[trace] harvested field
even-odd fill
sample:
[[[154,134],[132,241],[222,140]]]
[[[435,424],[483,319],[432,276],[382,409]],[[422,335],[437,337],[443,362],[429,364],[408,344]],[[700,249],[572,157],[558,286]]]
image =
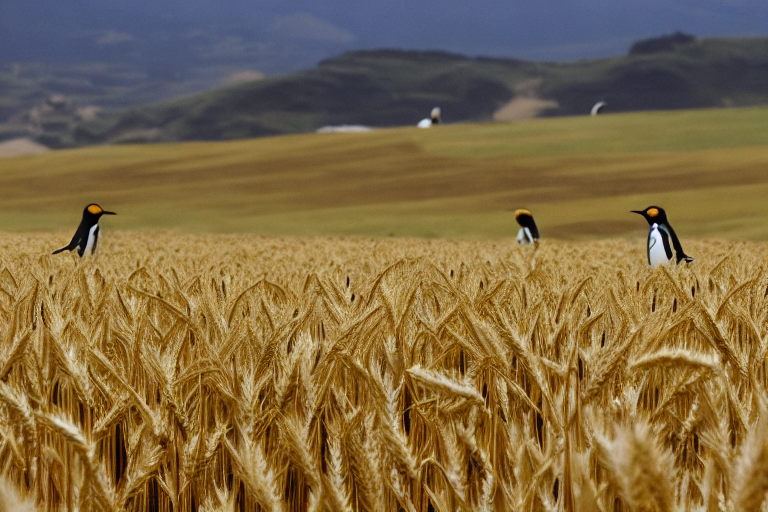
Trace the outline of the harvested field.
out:
[[[684,240],[686,251],[697,259],[687,267],[647,269],[642,238],[579,242],[544,241],[536,251],[518,248],[512,239],[454,241],[364,238],[291,238],[108,231],[97,258],[46,255],[67,236],[6,234],[0,237],[0,462],[0,508],[59,510],[204,511],[259,510],[451,511],[460,510],[760,510],[768,487],[768,432],[766,354],[768,347],[768,243]]]
[[[311,134],[235,141],[171,144],[99,146],[3,160],[0,175],[0,230],[38,231],[74,227],[84,206],[94,201],[119,214],[106,225],[115,229],[167,229],[194,232],[232,232],[278,235],[339,235],[445,237],[508,237],[516,231],[511,211],[521,206],[533,211],[543,236],[570,239],[643,235],[648,226],[630,211],[656,204],[664,207],[680,236],[768,240],[768,107],[640,113],[528,120],[511,123],[445,124],[426,131],[414,127],[376,130],[366,133]]]

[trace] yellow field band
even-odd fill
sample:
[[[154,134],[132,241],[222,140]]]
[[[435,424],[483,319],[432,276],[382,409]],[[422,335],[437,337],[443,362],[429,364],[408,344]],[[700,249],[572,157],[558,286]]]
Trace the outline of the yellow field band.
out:
[[[87,209],[90,213],[94,214],[98,214],[102,212],[103,210],[100,206],[94,204],[90,205],[89,205]]]

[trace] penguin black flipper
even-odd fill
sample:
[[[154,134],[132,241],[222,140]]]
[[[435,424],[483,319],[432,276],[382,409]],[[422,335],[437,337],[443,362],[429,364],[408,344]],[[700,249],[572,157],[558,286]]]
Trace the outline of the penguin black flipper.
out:
[[[71,251],[73,247],[67,246],[54,250],[51,254],[53,254],[54,255],[62,252],[66,250],[70,250]]]
[[[677,236],[671,226],[668,226],[668,228],[674,251],[676,255],[677,263],[680,263],[681,261],[690,262],[695,259],[685,254],[683,250],[680,242]]]
[[[68,245],[55,250],[50,254],[56,254],[60,253],[64,251],[70,251],[81,246],[82,237],[78,236],[80,231],[78,228],[78,231],[71,241]]]
[[[66,246],[56,250],[51,254],[56,254],[67,250],[71,251],[77,248],[78,250],[78,254],[82,257],[85,249],[85,245],[88,239],[89,229],[90,227],[85,222],[81,221],[70,243]]]

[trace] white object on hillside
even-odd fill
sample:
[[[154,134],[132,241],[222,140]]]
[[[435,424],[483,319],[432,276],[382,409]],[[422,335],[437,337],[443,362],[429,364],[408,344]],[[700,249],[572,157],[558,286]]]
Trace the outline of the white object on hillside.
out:
[[[1,142],[0,143],[0,158],[43,154],[50,151],[51,149],[28,138],[18,138]]]
[[[316,133],[362,133],[372,131],[372,128],[367,126],[361,125],[344,125],[332,126],[324,126],[316,130]]]
[[[607,104],[606,102],[602,101],[600,101],[593,106],[591,110],[591,116],[596,116]]]
[[[429,118],[422,119],[417,125],[418,128],[430,128],[434,124],[439,124],[441,120],[441,111],[439,107],[434,107],[432,110]]]

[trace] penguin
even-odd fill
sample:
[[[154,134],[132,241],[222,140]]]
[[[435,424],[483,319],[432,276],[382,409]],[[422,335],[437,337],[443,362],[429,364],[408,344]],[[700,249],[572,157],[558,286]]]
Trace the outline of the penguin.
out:
[[[521,227],[517,235],[517,242],[522,245],[536,244],[538,243],[539,235],[538,229],[530,211],[526,209],[517,209],[515,212],[515,218],[517,222]]]
[[[647,256],[650,267],[657,267],[661,265],[669,265],[675,257],[676,263],[693,261],[692,257],[686,255],[676,234],[668,222],[665,210],[657,206],[651,206],[641,211],[631,211],[643,216],[648,222],[650,226],[647,244]]]
[[[417,125],[420,128],[429,128],[433,125],[439,124],[441,119],[441,111],[439,107],[434,107],[432,110],[429,118],[422,119]]]
[[[102,215],[116,215],[116,213],[104,210],[97,204],[90,204],[84,209],[82,219],[69,245],[55,250],[52,254],[56,254],[68,250],[70,251],[76,249],[80,257],[86,254],[95,254],[97,246],[99,233],[99,227],[98,222]]]

